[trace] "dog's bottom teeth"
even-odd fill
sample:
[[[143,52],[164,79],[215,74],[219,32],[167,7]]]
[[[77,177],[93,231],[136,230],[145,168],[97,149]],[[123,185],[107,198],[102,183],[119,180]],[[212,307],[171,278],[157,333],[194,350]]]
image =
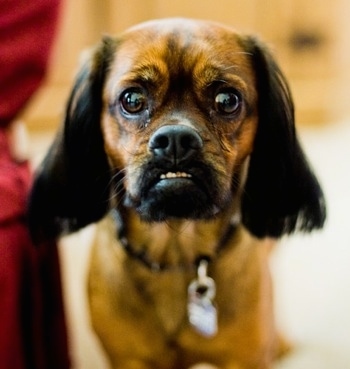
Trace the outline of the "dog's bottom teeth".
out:
[[[164,179],[179,178],[190,178],[192,177],[191,174],[190,174],[183,172],[168,172],[168,173],[160,175],[160,179]]]

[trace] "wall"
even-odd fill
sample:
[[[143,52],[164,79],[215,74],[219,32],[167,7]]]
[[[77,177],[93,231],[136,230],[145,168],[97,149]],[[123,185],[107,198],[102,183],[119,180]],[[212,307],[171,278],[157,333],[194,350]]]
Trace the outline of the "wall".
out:
[[[320,123],[339,120],[348,114],[347,91],[350,75],[348,71],[350,63],[350,50],[346,36],[350,27],[347,17],[350,12],[350,3],[346,0],[256,0],[235,1],[229,0],[214,1],[210,0],[178,0],[174,2],[167,2],[163,0],[107,0],[103,1],[93,0],[66,0],[63,8],[61,25],[52,61],[52,66],[46,83],[24,114],[24,118],[31,129],[42,129],[56,126],[62,115],[64,104],[77,69],[82,51],[97,42],[104,33],[117,34],[132,24],[149,19],[170,16],[181,16],[217,20],[233,26],[241,31],[257,33],[271,45],[277,58],[290,81],[297,108],[297,118],[300,123]]]

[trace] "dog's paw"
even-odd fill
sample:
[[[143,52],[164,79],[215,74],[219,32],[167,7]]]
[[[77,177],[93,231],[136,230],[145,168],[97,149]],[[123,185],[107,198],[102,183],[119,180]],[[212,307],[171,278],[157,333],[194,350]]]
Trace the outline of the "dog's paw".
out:
[[[278,335],[277,343],[277,347],[276,358],[279,359],[289,354],[293,349],[293,344],[285,337],[281,334]]]

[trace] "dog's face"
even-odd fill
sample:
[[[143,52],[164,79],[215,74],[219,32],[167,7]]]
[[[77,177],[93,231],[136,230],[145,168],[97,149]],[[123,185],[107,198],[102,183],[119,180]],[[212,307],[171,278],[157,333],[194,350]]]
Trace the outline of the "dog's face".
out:
[[[293,104],[287,82],[271,54],[263,44],[254,37],[241,35],[229,28],[210,22],[177,19],[148,22],[135,27],[116,38],[106,38],[95,50],[78,75],[68,103],[64,123],[35,180],[30,203],[30,217],[32,232],[38,237],[56,236],[64,230],[72,231],[98,220],[113,206],[122,214],[133,208],[145,221],[163,221],[172,218],[212,218],[233,210],[232,216],[238,216],[249,231],[259,237],[270,236],[277,237],[298,229],[308,231],[322,226],[325,218],[325,207],[322,191],[306,160],[295,133]]]
[[[230,204],[241,185],[246,160],[252,151],[257,124],[257,93],[255,75],[252,64],[242,44],[241,38],[231,30],[215,24],[176,20],[171,22],[148,23],[127,32],[120,40],[105,83],[102,128],[106,151],[113,168],[122,169],[125,194],[125,204],[135,208],[143,219],[154,221],[164,220],[170,217],[193,218],[212,217]]]

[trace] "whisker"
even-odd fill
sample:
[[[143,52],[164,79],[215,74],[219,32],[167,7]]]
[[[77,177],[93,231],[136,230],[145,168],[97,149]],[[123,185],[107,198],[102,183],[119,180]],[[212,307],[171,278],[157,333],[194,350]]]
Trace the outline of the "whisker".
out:
[[[125,191],[123,183],[125,176],[126,172],[125,168],[118,170],[114,169],[116,168],[111,168],[110,171],[110,179],[107,186],[107,189],[110,189],[110,195],[108,199],[109,202],[116,206],[120,204],[124,197],[124,193],[123,192]]]

